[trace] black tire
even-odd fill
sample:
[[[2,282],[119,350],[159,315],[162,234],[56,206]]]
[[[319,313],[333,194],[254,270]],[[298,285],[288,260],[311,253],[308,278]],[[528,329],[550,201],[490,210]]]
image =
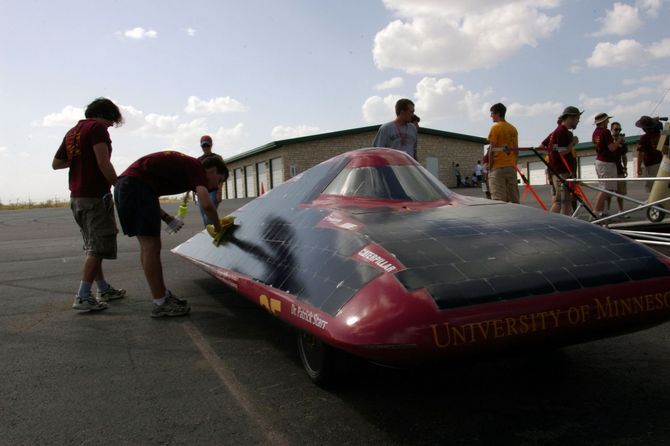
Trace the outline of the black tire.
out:
[[[336,351],[330,346],[324,343],[311,334],[304,332],[299,332],[297,337],[298,343],[298,348],[301,361],[306,372],[310,379],[316,384],[320,386],[324,386],[333,382],[336,375]]]
[[[649,207],[651,208],[647,208],[647,217],[650,222],[656,223],[660,222],[664,219],[665,215],[665,212],[660,211],[654,208]]]

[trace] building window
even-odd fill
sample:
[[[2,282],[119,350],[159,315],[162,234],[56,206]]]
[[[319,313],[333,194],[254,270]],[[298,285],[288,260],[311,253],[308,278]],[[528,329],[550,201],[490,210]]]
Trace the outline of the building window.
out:
[[[246,197],[257,197],[256,188],[256,179],[255,170],[253,165],[244,166],[246,185]]]
[[[295,164],[291,164],[289,167],[289,175],[291,178],[297,175],[297,168]]]
[[[263,194],[269,190],[269,184],[267,180],[266,162],[261,162],[256,164],[257,186],[257,190],[259,195]]]
[[[275,188],[284,182],[283,165],[282,158],[275,158],[270,160],[271,188]]]

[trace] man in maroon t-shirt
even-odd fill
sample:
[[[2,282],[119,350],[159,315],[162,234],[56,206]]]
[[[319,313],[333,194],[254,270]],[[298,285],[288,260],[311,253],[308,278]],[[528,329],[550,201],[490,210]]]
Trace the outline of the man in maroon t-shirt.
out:
[[[160,209],[159,196],[180,194],[189,191],[195,191],[201,206],[217,232],[221,230],[220,219],[208,193],[227,179],[228,173],[227,168],[220,157],[210,157],[201,161],[176,151],[166,151],[149,154],[139,159],[129,166],[119,177],[114,194],[120,221],[124,234],[137,237],[140,244],[140,256],[146,279],[150,288],[154,303],[151,317],[178,316],[187,314],[191,309],[186,300],[175,297],[165,285],[160,257],[161,245],[161,236],[160,232],[161,220],[169,224],[175,219],[162,209]]]
[[[568,105],[558,119],[558,126],[541,144],[541,146],[547,148],[549,157],[548,163],[552,174],[552,184],[554,192],[552,199],[552,204],[551,211],[556,213],[560,212],[566,215],[572,215],[572,205],[573,198],[571,192],[564,187],[561,181],[556,175],[559,175],[563,179],[573,176],[576,168],[576,161],[573,151],[574,146],[578,143],[578,138],[570,131],[577,128],[582,112],[576,107]]]
[[[609,120],[613,117],[605,113],[599,113],[594,118],[595,129],[592,136],[592,141],[595,147],[596,153],[596,172],[599,179],[616,178],[618,177],[616,164],[624,141],[623,137],[618,137],[615,141],[608,127]],[[596,198],[595,212],[598,217],[606,216],[603,213],[606,200],[609,194],[605,192],[599,192]],[[616,181],[601,181],[599,184],[600,188],[616,192],[617,188]]]
[[[638,153],[635,163],[635,169],[638,177],[656,177],[663,157],[663,153],[657,149],[658,143],[660,139],[661,133],[658,127],[658,121],[648,116],[643,116],[634,124],[639,128],[643,129],[644,133],[640,138],[637,149]],[[647,181],[645,184],[647,191],[651,191],[653,185],[653,181]],[[643,174],[641,163],[644,165],[644,173]]]
[[[116,172],[110,160],[112,150],[108,127],[123,124],[123,118],[118,107],[111,100],[99,97],[87,106],[84,119],[67,132],[52,162],[53,169],[69,168],[69,188],[71,192],[71,208],[84,240],[85,257],[80,285],[72,307],[77,310],[101,310],[107,308],[107,301],[124,297],[125,290],[112,288],[105,280],[102,267],[102,259],[115,259],[117,252],[116,236],[117,230],[110,188],[117,180]],[[90,293],[94,279],[98,290],[97,298]]]

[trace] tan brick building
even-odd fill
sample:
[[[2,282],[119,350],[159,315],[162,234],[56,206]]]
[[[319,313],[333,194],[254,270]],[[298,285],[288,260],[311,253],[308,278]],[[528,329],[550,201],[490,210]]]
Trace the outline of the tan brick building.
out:
[[[226,198],[254,197],[275,187],[286,180],[311,167],[338,154],[351,150],[370,146],[380,125],[366,127],[275,141],[226,159],[230,174],[224,189]],[[482,158],[483,146],[486,142],[485,138],[436,130],[422,127],[419,131],[417,152],[420,163],[449,187],[455,187],[454,165],[458,162],[463,177],[471,175],[476,162]]]

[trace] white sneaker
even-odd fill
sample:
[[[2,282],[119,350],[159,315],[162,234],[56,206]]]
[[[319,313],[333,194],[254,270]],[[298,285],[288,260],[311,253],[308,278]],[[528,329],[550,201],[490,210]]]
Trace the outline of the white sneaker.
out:
[[[74,302],[72,308],[79,311],[96,311],[103,310],[107,308],[107,303],[99,301],[90,294],[88,296],[83,298],[79,296],[75,296]]]

